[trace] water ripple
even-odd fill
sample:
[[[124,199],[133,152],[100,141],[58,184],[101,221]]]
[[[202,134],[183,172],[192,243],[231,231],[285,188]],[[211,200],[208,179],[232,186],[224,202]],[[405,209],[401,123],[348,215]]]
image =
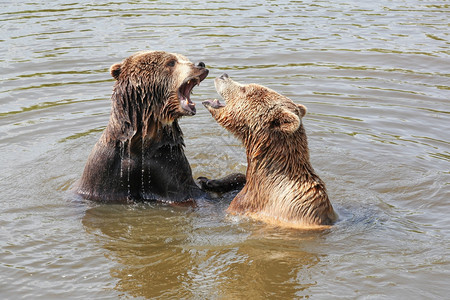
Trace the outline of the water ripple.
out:
[[[448,4],[421,0],[405,1],[226,1],[118,1],[92,3],[55,1],[50,4],[25,1],[4,4],[0,14],[0,131],[1,199],[0,242],[2,293],[5,298],[111,298],[130,297],[153,298],[316,298],[401,297],[443,298],[448,294],[448,240],[450,233],[448,218],[450,143],[447,133],[450,125],[449,94],[449,74]],[[205,61],[211,74],[195,91],[193,101],[217,97],[212,79],[225,71],[238,82],[263,84],[309,107],[303,123],[307,131],[313,165],[325,182],[332,202],[341,217],[336,226],[326,232],[306,232],[275,228],[244,219],[226,217],[225,211],[233,195],[225,195],[214,203],[203,202],[196,210],[153,205],[120,206],[98,205],[81,201],[70,193],[70,188],[79,177],[89,153],[108,121],[113,81],[108,68],[138,50],[159,49],[184,54],[193,61]],[[195,176],[221,177],[233,171],[246,172],[245,151],[237,140],[213,121],[208,112],[199,105],[197,116],[179,121],[185,134],[186,152]]]

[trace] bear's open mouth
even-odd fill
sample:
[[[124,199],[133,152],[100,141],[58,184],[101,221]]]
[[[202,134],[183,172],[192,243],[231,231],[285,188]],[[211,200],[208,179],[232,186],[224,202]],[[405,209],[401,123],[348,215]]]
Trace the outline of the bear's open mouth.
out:
[[[181,85],[178,90],[178,95],[180,103],[181,106],[188,116],[189,115],[194,115],[196,114],[196,110],[195,103],[192,102],[190,98],[192,91],[195,86],[200,84],[200,82],[206,78],[207,74],[207,72],[205,72],[205,73],[199,76],[195,77],[190,77],[184,80],[184,81]]]
[[[218,109],[226,106],[224,105],[226,104],[222,104],[218,99],[213,99],[215,100],[206,100],[201,103],[206,107],[209,107],[214,109]]]

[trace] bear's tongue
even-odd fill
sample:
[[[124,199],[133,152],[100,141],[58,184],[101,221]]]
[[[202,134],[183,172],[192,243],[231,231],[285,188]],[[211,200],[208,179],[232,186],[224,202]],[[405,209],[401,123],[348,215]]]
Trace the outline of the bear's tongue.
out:
[[[183,109],[189,113],[193,115],[197,112],[196,111],[195,103],[191,102],[190,95],[193,88],[197,82],[195,79],[191,79],[186,82],[180,89],[180,104]]]
[[[196,113],[196,110],[195,103],[192,102],[188,96],[187,98],[181,99],[180,98],[181,106],[184,110],[185,110],[194,114]]]

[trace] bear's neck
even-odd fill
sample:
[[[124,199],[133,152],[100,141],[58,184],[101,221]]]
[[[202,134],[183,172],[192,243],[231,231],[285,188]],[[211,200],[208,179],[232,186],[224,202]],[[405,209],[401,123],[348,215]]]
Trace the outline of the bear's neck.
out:
[[[310,163],[308,144],[306,134],[302,125],[295,133],[288,135],[279,133],[268,135],[260,134],[249,137],[243,140],[247,151],[247,161],[248,163],[247,174],[272,174],[272,176],[282,175],[291,179],[295,179],[306,174],[311,175],[311,177],[315,177],[314,171]]]
[[[132,124],[126,123],[119,124],[118,120],[110,120],[110,121],[102,136],[104,144],[115,144],[118,142],[123,142],[140,145],[166,145],[183,147],[184,145],[183,134],[177,120],[170,123],[165,123],[147,119],[146,124],[140,124],[133,126]]]
[[[182,132],[176,119],[170,121],[162,119],[161,107],[157,103],[161,102],[139,96],[135,99],[127,96],[128,94],[121,91],[117,91],[117,85],[113,92],[110,119],[103,135],[105,143],[115,143],[119,141],[123,142],[137,140],[142,141],[144,140],[159,143],[166,143],[172,145],[184,145]]]

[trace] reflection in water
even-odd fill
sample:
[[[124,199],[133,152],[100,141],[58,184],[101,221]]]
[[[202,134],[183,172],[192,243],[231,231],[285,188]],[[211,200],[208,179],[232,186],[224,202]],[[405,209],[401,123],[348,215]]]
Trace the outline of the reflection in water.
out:
[[[315,284],[308,276],[308,270],[319,262],[319,255],[303,251],[301,245],[305,240],[314,239],[324,233],[310,231],[302,233],[294,230],[287,230],[283,232],[266,227],[254,231],[253,225],[224,220],[225,215],[209,202],[197,209],[177,208],[153,204],[144,204],[132,206],[102,205],[87,210],[82,222],[87,232],[95,236],[100,246],[107,250],[107,256],[119,264],[111,269],[111,275],[119,280],[115,289],[133,296],[169,298],[209,298],[215,296],[221,299],[246,298],[254,299],[277,295],[282,298],[292,298],[305,289]]]

